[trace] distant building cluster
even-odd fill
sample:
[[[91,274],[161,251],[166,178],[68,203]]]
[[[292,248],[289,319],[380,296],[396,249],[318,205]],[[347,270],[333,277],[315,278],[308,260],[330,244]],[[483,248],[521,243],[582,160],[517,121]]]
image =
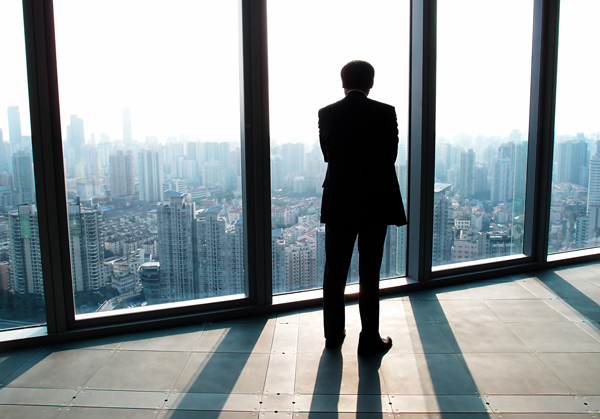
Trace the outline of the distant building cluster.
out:
[[[147,137],[143,143],[135,140],[130,110],[123,110],[123,138],[114,140],[105,134],[86,138],[83,119],[71,114],[65,130],[64,151],[72,278],[78,312],[112,310],[136,304],[154,304],[247,294],[244,212],[242,205],[241,146],[229,142],[170,138],[160,144],[157,138]],[[465,136],[437,141],[433,198],[432,259],[434,266],[522,254],[525,207],[528,144],[518,130],[505,137],[483,137],[475,139]],[[319,222],[322,187],[326,167],[318,142],[309,149],[299,142],[271,146],[271,241],[273,293],[284,293],[321,287],[325,263],[325,229]],[[43,295],[44,290],[31,144],[31,139],[21,134],[19,107],[8,107],[8,142],[0,135],[0,206],[5,210],[0,212],[0,291],[22,295]],[[581,135],[556,139],[549,244],[550,252],[600,245],[600,142]],[[388,227],[381,270],[381,278],[406,274],[406,228]],[[395,168],[406,200],[408,171],[406,138],[402,138]],[[390,208],[379,208],[377,197],[356,190],[356,204],[372,207],[372,219]],[[347,281],[358,281],[358,251],[355,246]],[[90,294],[106,300],[86,306]]]

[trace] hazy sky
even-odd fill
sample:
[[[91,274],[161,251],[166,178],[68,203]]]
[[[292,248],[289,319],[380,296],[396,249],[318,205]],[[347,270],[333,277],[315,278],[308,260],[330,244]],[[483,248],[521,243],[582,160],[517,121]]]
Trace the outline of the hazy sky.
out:
[[[131,108],[134,138],[141,140],[152,134],[164,142],[169,135],[187,134],[207,140],[239,139],[240,86],[238,1],[162,0],[54,0],[55,8],[61,108],[64,129],[72,113],[84,119],[86,137],[108,133],[113,140],[122,138],[121,110]],[[408,84],[409,0],[296,0],[268,0],[269,62],[272,140],[279,142],[298,141],[312,144],[317,138],[317,109],[343,97],[338,70],[350,59],[365,59],[376,67],[375,85],[370,97],[396,106],[401,133],[406,133],[408,113]],[[438,81],[437,130],[440,135],[468,134],[506,135],[514,128],[526,130],[528,120],[532,17],[532,0],[438,0]],[[600,38],[596,21],[600,13],[598,0],[571,0],[562,2],[558,97],[556,129],[558,133],[600,132],[600,82],[597,76],[600,54],[594,52]],[[0,53],[2,69],[0,80],[0,127],[8,140],[6,106],[17,105],[21,110],[23,134],[29,135],[21,0],[0,1]]]

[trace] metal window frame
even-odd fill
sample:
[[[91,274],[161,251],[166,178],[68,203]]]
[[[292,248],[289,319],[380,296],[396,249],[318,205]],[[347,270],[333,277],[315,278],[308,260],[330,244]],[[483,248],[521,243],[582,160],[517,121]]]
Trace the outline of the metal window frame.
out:
[[[241,87],[242,179],[244,190],[244,206],[247,285],[247,299],[237,301],[154,310],[150,312],[108,316],[96,319],[76,320],[71,277],[66,193],[63,163],[52,1],[23,0],[23,5],[32,136],[45,292],[48,335],[44,341],[61,340],[139,330],[143,327],[161,327],[299,308],[303,304],[272,305],[270,184],[270,155],[266,0],[239,0],[241,36]],[[524,256],[520,258],[432,271],[433,197],[435,158],[437,0],[411,0],[410,31],[409,149],[407,265],[405,285],[387,289],[386,293],[440,285],[452,282],[463,282],[599,259],[600,254],[549,263],[547,257],[555,112],[559,15],[560,0],[534,0],[530,117],[525,211]],[[314,305],[319,302],[313,298],[305,301],[305,305]]]

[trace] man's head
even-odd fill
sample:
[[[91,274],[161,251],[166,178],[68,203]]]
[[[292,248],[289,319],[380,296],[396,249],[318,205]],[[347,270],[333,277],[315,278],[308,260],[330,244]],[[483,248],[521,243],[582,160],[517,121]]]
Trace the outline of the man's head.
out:
[[[346,64],[341,71],[341,76],[343,84],[343,87],[346,93],[350,90],[361,90],[368,94],[369,90],[372,88],[374,80],[374,75],[375,71],[372,65],[365,61],[355,60]]]

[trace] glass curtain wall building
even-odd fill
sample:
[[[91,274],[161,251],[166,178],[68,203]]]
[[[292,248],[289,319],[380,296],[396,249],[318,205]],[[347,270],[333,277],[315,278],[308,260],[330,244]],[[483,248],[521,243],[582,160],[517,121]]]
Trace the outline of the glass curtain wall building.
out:
[[[265,0],[189,1],[156,1],[26,0],[1,3],[2,55],[10,61],[0,81],[0,274],[0,326],[5,340],[35,336],[72,337],[100,327],[116,330],[135,329],[140,322],[175,323],[280,310],[288,300],[315,304],[322,281],[324,232],[319,220],[321,184],[326,167],[318,144],[317,110],[344,97],[338,71],[353,58],[370,61],[377,71],[371,98],[395,105],[401,139],[395,164],[408,214],[408,227],[389,229],[380,286],[399,292],[428,281],[481,279],[598,257],[600,145],[596,123],[598,86],[593,24],[581,24],[599,14],[594,2],[516,1],[315,1],[293,3]],[[356,204],[372,207],[374,220],[384,210],[370,191],[356,191]],[[349,282],[357,281],[355,269],[350,271]]]

